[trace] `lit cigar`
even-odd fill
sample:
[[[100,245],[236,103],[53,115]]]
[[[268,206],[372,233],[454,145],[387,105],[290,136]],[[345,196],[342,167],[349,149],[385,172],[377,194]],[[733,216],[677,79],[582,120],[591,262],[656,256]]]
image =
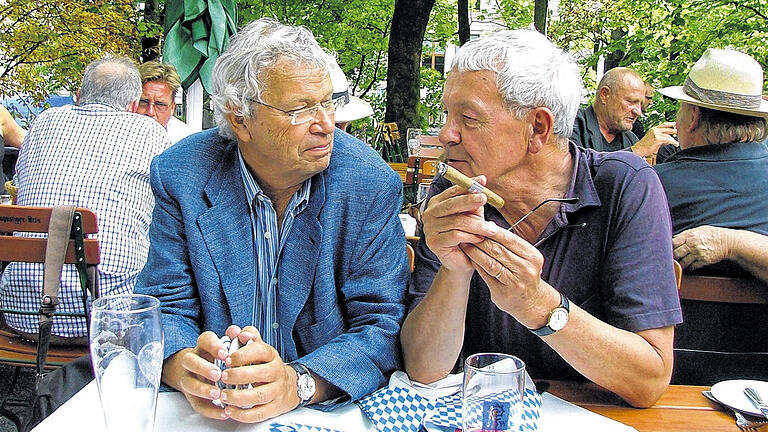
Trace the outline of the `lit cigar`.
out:
[[[466,176],[454,168],[444,163],[438,163],[436,168],[438,173],[451,182],[464,188],[473,193],[484,193],[487,197],[488,203],[500,210],[504,205],[504,200],[498,195],[478,182]]]

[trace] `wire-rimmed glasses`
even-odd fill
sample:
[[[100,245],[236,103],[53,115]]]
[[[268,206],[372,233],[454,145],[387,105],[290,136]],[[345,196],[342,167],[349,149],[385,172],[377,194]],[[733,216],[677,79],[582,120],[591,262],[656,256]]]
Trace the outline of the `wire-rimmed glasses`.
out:
[[[566,198],[549,198],[544,200],[523,216],[516,222],[509,227],[507,231],[511,231],[522,222],[530,216],[536,211],[544,205],[552,202],[573,204],[579,201],[579,197],[570,197]],[[546,237],[533,244],[534,247],[538,247],[546,238]],[[586,225],[584,224],[579,224],[579,227]]]
[[[171,105],[163,102],[156,102],[158,101],[153,102],[147,99],[143,98],[139,100],[139,107],[143,109],[148,111],[150,106],[152,106],[156,112],[163,113],[167,112]]]
[[[298,125],[309,122],[316,118],[318,110],[322,107],[327,114],[334,114],[336,110],[345,105],[345,99],[342,95],[341,97],[334,98],[318,103],[313,106],[296,110],[287,111],[265,103],[258,98],[256,99],[249,99],[253,102],[262,105],[280,112],[291,117],[291,125]]]

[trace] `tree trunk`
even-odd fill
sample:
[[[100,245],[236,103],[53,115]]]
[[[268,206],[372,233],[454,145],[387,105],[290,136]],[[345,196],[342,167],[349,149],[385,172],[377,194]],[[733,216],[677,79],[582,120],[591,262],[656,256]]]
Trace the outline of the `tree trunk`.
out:
[[[458,0],[457,11],[458,9],[458,34],[459,38],[460,46],[462,46],[470,40],[470,32],[469,9],[468,4],[469,0]]]
[[[620,49],[617,49],[612,52],[608,53],[605,57],[605,66],[604,70],[607,71],[613,68],[620,66],[621,62],[624,58],[626,54],[624,50]],[[611,30],[611,42],[617,41],[621,39],[627,35],[627,31],[620,28],[615,29]]]
[[[406,154],[405,137],[407,128],[420,126],[418,110],[420,99],[419,91],[420,87],[420,71],[423,40],[426,28],[435,0],[396,0],[394,10],[388,48],[388,60],[387,89],[385,122],[396,122],[400,133],[400,144],[401,154]]]
[[[141,42],[142,46],[141,63],[157,59],[160,57],[159,39],[157,38],[142,37]],[[162,28],[162,15],[159,11],[158,5],[156,0],[145,0],[144,5],[144,21],[157,24]]]
[[[534,23],[536,30],[545,35],[547,34],[548,3],[548,0],[535,0],[534,7]]]

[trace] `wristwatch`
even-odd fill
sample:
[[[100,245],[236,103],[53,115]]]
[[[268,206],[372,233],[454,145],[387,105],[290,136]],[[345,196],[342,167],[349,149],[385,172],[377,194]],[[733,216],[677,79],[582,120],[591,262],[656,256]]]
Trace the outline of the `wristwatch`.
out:
[[[307,406],[316,392],[316,386],[314,378],[311,375],[308,369],[303,365],[299,363],[289,363],[288,365],[294,369],[297,375],[297,395],[300,400],[299,407]]]
[[[537,329],[531,329],[531,332],[536,335],[541,337],[550,335],[565,327],[568,321],[569,315],[569,302],[566,296],[560,293],[561,300],[560,305],[551,311],[546,325]]]

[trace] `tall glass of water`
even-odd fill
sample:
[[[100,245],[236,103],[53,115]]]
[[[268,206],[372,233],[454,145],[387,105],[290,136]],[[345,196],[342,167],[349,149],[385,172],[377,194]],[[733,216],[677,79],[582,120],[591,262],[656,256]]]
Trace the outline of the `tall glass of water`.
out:
[[[518,431],[521,421],[522,405],[525,387],[525,364],[518,358],[507,354],[485,353],[471,355],[465,361],[462,406],[462,412],[463,432],[495,432]]]
[[[107,431],[111,432],[122,431],[152,432],[154,427],[156,404],[161,374],[163,355],[163,337],[158,299],[150,296],[136,294],[102,296],[93,302],[91,314],[91,330],[90,351]]]

